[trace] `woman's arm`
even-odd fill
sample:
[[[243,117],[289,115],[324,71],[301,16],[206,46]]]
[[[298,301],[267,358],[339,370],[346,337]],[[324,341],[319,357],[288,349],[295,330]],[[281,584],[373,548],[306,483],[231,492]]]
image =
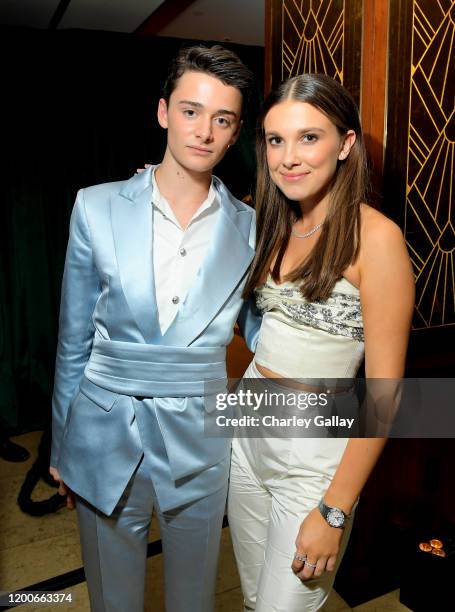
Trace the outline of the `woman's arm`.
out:
[[[411,266],[401,231],[395,224],[376,211],[368,208],[363,215],[361,245],[359,259],[360,287],[365,339],[365,369],[367,378],[399,379],[403,376],[408,339],[414,303],[414,280]],[[386,438],[367,438],[363,439],[350,439],[334,477],[324,496],[325,504],[343,509],[344,513],[349,514],[378,459],[386,443]],[[316,508],[308,516],[303,523],[296,541],[297,550],[307,554],[313,564],[318,560],[314,575],[320,575],[325,569],[330,570],[334,568],[342,533],[340,529],[330,527]],[[295,561],[292,568],[304,579],[313,576],[312,568]]]
[[[394,380],[400,379],[404,374],[405,360],[414,303],[414,279],[409,258],[401,231],[393,222],[370,209],[368,213],[362,237],[362,247],[359,258],[360,278],[360,293],[364,325],[365,345],[365,371],[367,379],[390,379],[390,384],[386,383],[378,383],[377,388],[383,388],[387,384],[390,393]],[[337,506],[349,513],[375,464],[386,442],[385,438],[369,438],[365,439],[350,439],[339,467],[325,497],[326,504]],[[372,384],[372,392],[374,395],[376,385]]]

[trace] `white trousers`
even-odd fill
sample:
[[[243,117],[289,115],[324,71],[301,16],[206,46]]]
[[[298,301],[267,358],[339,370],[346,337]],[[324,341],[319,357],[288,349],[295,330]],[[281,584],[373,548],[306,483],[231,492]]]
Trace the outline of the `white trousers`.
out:
[[[229,524],[245,602],[245,611],[268,612],[312,612],[320,609],[327,599],[335,577],[335,572],[324,572],[321,577],[302,582],[292,571],[291,566],[296,549],[295,542],[301,523],[323,496],[329,485],[347,444],[347,439],[269,438],[235,437],[233,445],[228,506]],[[340,551],[337,560],[338,567],[346,547],[352,525],[350,518],[343,535]],[[253,361],[245,374],[245,378],[262,378]]]

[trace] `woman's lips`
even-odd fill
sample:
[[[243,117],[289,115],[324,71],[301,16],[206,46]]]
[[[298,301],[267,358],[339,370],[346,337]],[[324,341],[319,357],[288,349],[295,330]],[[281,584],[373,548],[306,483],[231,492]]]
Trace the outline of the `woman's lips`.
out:
[[[280,173],[280,175],[283,179],[284,180],[288,182],[296,182],[304,178],[310,174],[309,172],[304,172],[306,173],[301,173],[293,174],[289,173],[289,174],[284,173]]]

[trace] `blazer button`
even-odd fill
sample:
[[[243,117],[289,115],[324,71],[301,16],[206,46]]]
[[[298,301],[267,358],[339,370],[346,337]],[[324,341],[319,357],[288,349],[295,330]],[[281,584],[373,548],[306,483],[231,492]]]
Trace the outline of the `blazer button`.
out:
[[[178,296],[174,296],[172,299],[173,304],[178,304],[179,302],[180,301]]]
[[[183,258],[187,253],[186,249],[182,247],[179,251],[180,254]]]

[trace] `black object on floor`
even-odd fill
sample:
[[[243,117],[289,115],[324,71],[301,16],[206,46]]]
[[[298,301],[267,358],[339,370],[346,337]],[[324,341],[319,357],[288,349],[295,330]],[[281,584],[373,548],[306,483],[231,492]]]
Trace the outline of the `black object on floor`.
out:
[[[23,462],[27,460],[30,456],[30,452],[23,447],[13,442],[7,437],[2,437],[0,440],[0,457],[5,460],[11,462]]]
[[[38,449],[38,456],[32,467],[28,472],[22,485],[17,500],[19,506],[22,511],[32,516],[41,516],[55,512],[66,505],[66,497],[56,493],[46,500],[38,501],[32,500],[32,492],[41,478],[50,486],[57,487],[57,484],[49,473],[51,441],[51,431],[49,426],[43,433]]]

